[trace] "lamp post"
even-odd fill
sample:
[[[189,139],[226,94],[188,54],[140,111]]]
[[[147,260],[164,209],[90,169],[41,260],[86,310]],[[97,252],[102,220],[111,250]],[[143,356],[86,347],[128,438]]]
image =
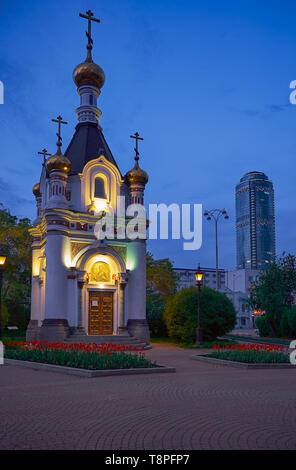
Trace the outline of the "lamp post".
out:
[[[200,269],[200,265],[199,264],[197,271],[195,272],[195,276],[197,284],[198,290],[198,318],[196,332],[196,343],[194,344],[201,346],[202,344],[202,329],[200,325],[200,294],[201,286],[203,278],[203,274]]]
[[[214,210],[206,211],[205,210],[204,215],[209,221],[213,219],[215,222],[215,228],[216,248],[216,289],[218,292],[218,222],[221,217],[224,217],[224,219],[229,219],[229,217],[226,210],[224,209],[212,209]]]
[[[2,287],[3,273],[4,273],[7,256],[0,253],[0,342],[2,339]]]

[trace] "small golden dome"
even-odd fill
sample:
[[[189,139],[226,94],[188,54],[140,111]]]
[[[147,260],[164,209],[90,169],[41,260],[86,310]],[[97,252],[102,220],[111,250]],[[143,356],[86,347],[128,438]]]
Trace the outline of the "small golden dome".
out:
[[[38,197],[41,196],[40,189],[40,183],[36,183],[33,187],[33,194],[36,196],[34,197]]]
[[[84,85],[92,85],[101,89],[105,82],[105,75],[103,69],[91,60],[86,60],[86,61],[77,65],[73,72],[73,80],[77,87]]]
[[[142,184],[146,185],[149,179],[148,174],[143,170],[139,167],[138,161],[139,157],[135,157],[135,165],[133,169],[127,172],[126,177],[127,180],[129,184]]]
[[[49,172],[54,171],[62,171],[66,173],[69,173],[71,169],[71,163],[69,159],[63,155],[61,154],[57,154],[52,156],[47,160],[46,165],[47,169]]]
[[[94,214],[97,210],[96,207],[94,203],[94,201],[92,201],[90,206],[89,206],[87,210],[89,213],[94,212]]]

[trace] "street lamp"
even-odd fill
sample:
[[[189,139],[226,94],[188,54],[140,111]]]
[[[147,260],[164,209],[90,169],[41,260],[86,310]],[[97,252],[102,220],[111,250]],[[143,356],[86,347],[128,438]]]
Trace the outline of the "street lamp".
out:
[[[203,274],[200,269],[200,265],[199,264],[197,271],[195,272],[195,276],[198,289],[198,319],[196,331],[196,345],[202,346],[202,329],[200,325],[200,294],[201,286],[203,278]]]
[[[2,294],[1,296],[2,291],[2,287],[3,273],[4,273],[7,256],[3,254],[0,253],[0,342],[2,339],[2,298]]]
[[[221,217],[224,217],[225,220],[229,219],[229,217],[226,210],[224,209],[212,209],[214,210],[206,211],[205,210],[204,215],[208,221],[212,220],[212,218],[215,222],[215,226],[216,246],[216,289],[218,292],[218,222]]]

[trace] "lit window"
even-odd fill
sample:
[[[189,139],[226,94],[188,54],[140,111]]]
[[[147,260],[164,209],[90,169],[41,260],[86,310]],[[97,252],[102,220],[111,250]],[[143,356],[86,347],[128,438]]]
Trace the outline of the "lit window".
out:
[[[103,179],[104,178],[98,177],[95,178],[95,183],[94,196],[95,198],[106,199],[107,199],[105,188],[105,183]]]

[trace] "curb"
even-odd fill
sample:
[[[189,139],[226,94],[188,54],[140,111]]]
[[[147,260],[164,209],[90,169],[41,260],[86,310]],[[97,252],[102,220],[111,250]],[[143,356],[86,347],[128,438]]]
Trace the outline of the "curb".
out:
[[[174,367],[166,366],[160,366],[153,368],[144,368],[122,369],[96,370],[91,370],[75,368],[68,367],[51,364],[37,363],[29,361],[25,361],[5,358],[4,361],[4,365],[8,365],[24,367],[29,368],[35,370],[47,371],[65,374],[68,375],[74,375],[89,378],[101,377],[106,376],[129,375],[145,374],[162,373],[167,373],[176,372],[176,369]]]
[[[191,355],[190,358],[191,359],[223,366],[233,367],[245,369],[293,369],[293,367],[296,371],[296,367],[294,365],[286,363],[270,363],[254,364],[231,361],[213,358],[203,355]]]

